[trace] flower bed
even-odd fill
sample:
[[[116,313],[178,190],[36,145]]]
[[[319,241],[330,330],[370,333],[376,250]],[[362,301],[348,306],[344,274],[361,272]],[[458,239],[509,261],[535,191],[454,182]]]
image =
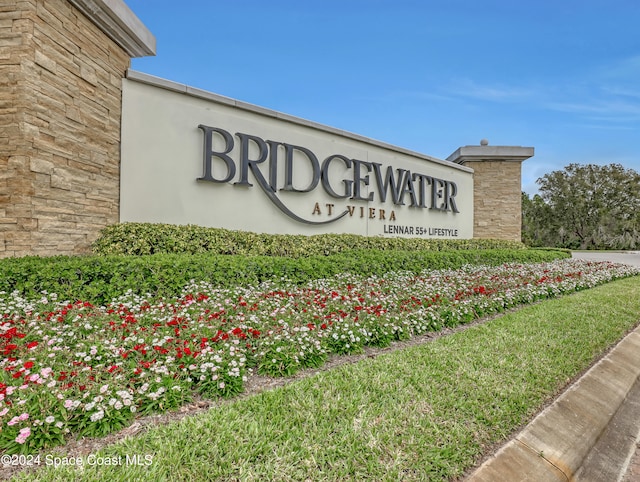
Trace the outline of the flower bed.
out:
[[[187,285],[181,296],[173,300],[144,299],[130,294],[100,308],[85,302],[58,301],[54,294],[44,293],[38,301],[0,293],[0,349],[4,357],[0,363],[0,449],[8,453],[32,453],[42,448],[62,444],[69,433],[98,437],[128,425],[138,413],[148,413],[177,408],[198,393],[208,397],[233,395],[240,392],[250,370],[273,375],[289,375],[302,368],[320,366],[328,354],[358,353],[365,346],[386,346],[391,342],[453,326],[515,306],[594,286],[618,278],[638,274],[638,270],[626,266],[571,260],[531,265],[511,264],[500,267],[469,267],[453,271],[424,272],[420,275],[394,272],[382,277],[337,276],[330,279],[312,281],[302,287],[282,281],[251,288],[216,289],[202,282]]]

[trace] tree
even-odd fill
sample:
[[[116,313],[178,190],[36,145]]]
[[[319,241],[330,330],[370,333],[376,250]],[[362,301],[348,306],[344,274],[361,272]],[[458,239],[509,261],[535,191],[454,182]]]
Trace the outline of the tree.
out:
[[[561,171],[554,171],[537,180],[540,192],[531,199],[523,192],[523,242],[535,246],[551,246],[586,249],[634,249],[640,247],[640,174],[631,169],[626,169],[618,163],[603,166],[591,164],[586,165],[570,164]]]
[[[542,199],[540,195],[536,194],[530,199],[527,193],[522,192],[522,241],[529,246],[554,246],[557,244],[556,237],[557,228],[554,224],[551,209]]]

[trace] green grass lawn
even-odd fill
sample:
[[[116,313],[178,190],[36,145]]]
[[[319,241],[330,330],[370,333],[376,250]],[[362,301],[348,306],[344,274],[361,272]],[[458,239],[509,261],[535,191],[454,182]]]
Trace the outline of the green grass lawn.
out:
[[[163,481],[236,480],[260,481],[413,480],[449,480],[461,476],[527,422],[549,401],[640,321],[640,277],[635,276],[561,298],[529,306],[446,337],[325,372],[279,388],[219,406],[202,415],[185,418],[177,423],[158,427],[100,451],[90,459],[83,458],[84,467],[50,467],[18,475],[17,480]],[[134,455],[141,456],[140,465],[127,464]],[[96,464],[104,461],[119,462],[114,466]]]

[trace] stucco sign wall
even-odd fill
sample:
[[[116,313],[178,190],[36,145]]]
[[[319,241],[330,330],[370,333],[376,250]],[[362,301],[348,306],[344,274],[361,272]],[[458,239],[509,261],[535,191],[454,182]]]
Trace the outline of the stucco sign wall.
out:
[[[136,72],[129,72],[123,86],[120,221],[190,224],[267,233],[314,234],[327,233],[440,238],[473,238],[473,172],[470,168],[416,153],[307,121]]]

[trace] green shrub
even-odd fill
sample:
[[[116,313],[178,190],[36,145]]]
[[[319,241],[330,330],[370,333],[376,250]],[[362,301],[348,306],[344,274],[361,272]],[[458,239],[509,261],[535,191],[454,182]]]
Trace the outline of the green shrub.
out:
[[[507,262],[541,262],[571,256],[562,251],[527,249],[504,249],[435,251],[388,251],[360,249],[342,252],[334,255],[318,255],[295,259],[286,257],[197,254],[191,255],[161,254],[142,256],[27,257],[0,259],[0,291],[11,292],[16,291],[28,297],[39,296],[42,291],[58,294],[61,299],[89,301],[101,305],[131,290],[135,293],[169,297],[176,296],[190,280],[207,281],[221,287],[255,284],[284,277],[298,283],[342,273],[365,275],[382,275],[390,271],[408,271],[417,272],[427,269],[457,268],[466,264],[498,265]]]
[[[103,229],[100,236],[93,245],[94,253],[100,255],[144,255],[164,253],[197,254],[202,253],[235,255],[284,256],[295,258],[317,255],[330,255],[354,249],[396,250],[415,251],[427,250],[431,251],[481,249],[525,249],[524,244],[515,241],[468,239],[435,239],[371,237],[347,234],[324,234],[311,236],[297,235],[272,235],[197,226],[142,223],[124,223],[109,226]]]

